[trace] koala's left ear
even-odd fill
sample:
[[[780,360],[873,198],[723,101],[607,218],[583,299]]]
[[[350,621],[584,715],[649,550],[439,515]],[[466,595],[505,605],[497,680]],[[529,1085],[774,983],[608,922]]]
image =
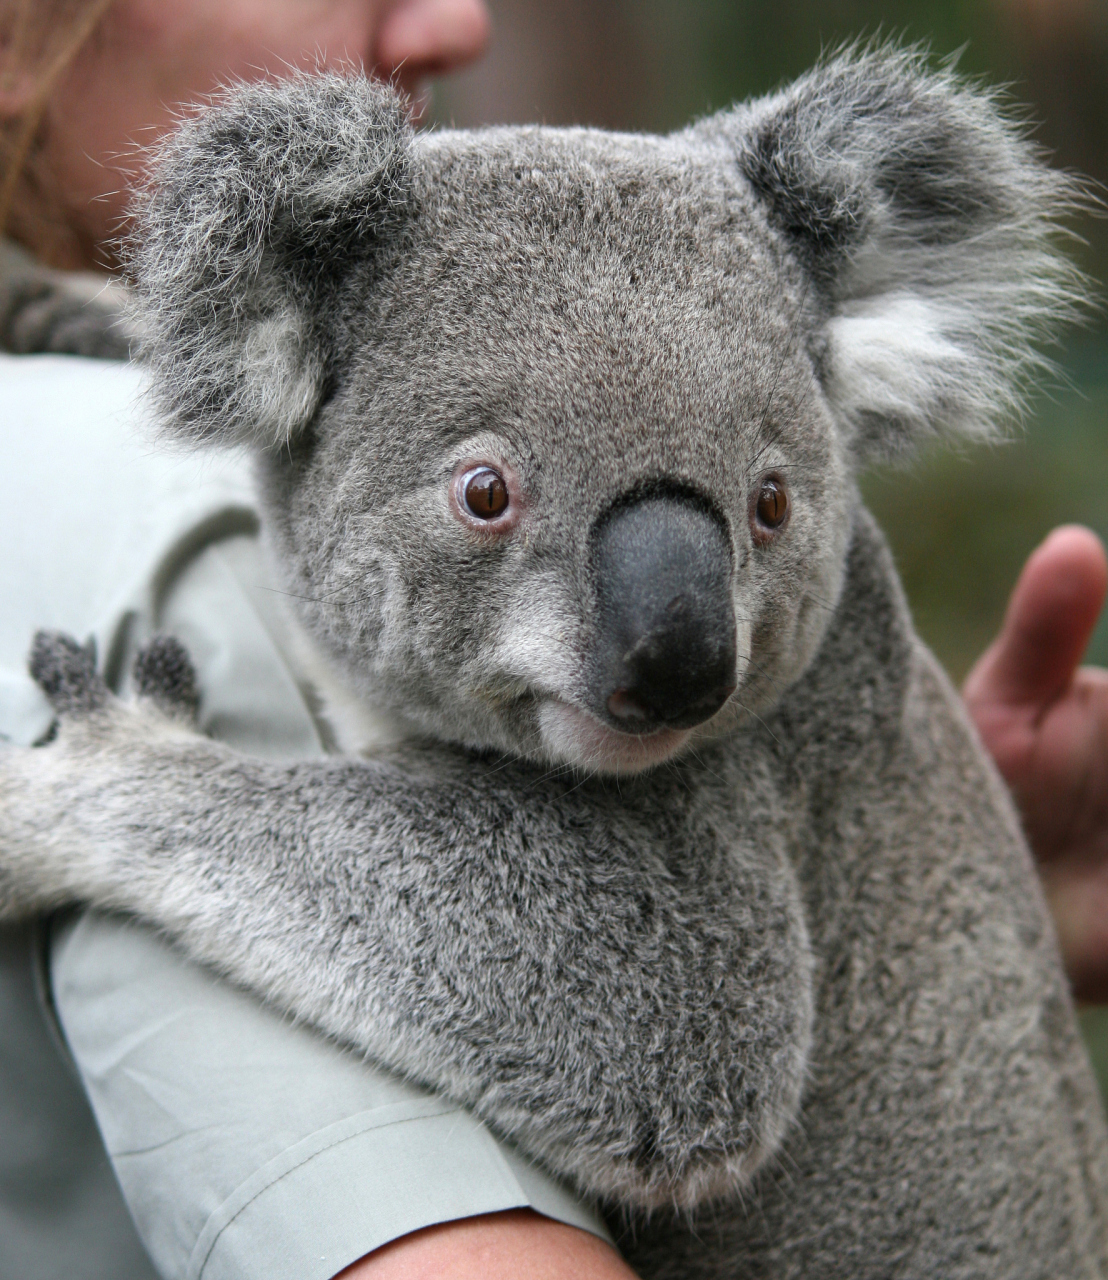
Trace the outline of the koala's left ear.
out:
[[[836,55],[782,92],[706,120],[698,129],[726,139],[773,225],[810,274],[809,297],[818,318],[814,349],[826,396],[861,457],[894,454],[940,431],[986,438],[1007,414],[1019,410],[1030,378],[1045,362],[1036,344],[1083,305],[1084,280],[1058,249],[1059,221],[1081,198],[1076,182],[1046,166],[1021,129],[1001,114],[993,97],[962,82],[948,69],[931,71],[919,52],[872,45]]]
[[[401,99],[391,88],[364,78],[330,74],[238,86],[184,124],[155,151],[151,185],[135,202],[135,234],[128,268],[134,280],[141,353],[151,366],[155,399],[169,431],[194,441],[249,442],[264,448],[283,445],[310,420],[319,405],[328,372],[330,333],[326,306],[344,272],[380,247],[402,222],[410,191],[411,131]]]

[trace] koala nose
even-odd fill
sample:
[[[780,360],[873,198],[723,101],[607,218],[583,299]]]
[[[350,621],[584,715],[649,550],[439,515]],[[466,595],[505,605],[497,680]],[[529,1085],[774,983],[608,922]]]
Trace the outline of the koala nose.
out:
[[[688,498],[649,497],[620,508],[601,523],[594,536],[594,559],[598,601],[597,694],[607,718],[620,730],[639,734],[659,728],[689,728],[706,720],[717,712],[736,687],[736,628],[730,592],[731,558],[728,538],[718,522]]]

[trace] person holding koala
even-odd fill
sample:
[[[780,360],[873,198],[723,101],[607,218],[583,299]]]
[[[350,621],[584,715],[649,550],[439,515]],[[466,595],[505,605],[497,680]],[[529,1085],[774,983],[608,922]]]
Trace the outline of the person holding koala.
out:
[[[290,1106],[291,1095],[276,1084],[269,1095],[240,1099],[247,1119],[236,1138],[237,1148],[228,1159],[237,1166],[235,1180],[210,1203],[219,1178],[201,1188],[174,1188],[184,1201],[190,1193],[210,1206],[207,1216],[197,1220],[194,1207],[186,1204],[169,1229],[147,1217],[141,1222],[148,1245],[153,1241],[162,1270],[214,1276],[233,1266],[249,1274],[242,1251],[260,1248],[265,1227],[273,1231],[274,1221],[293,1212],[293,1230],[280,1237],[277,1249],[288,1249],[288,1235],[296,1236],[305,1250],[319,1245],[330,1258],[329,1232],[341,1238],[337,1250],[347,1250],[337,1265],[346,1265],[383,1238],[407,1237],[399,1246],[380,1252],[361,1265],[365,1275],[386,1275],[393,1265],[397,1274],[494,1275],[497,1265],[507,1274],[628,1275],[626,1267],[603,1241],[603,1228],[582,1208],[505,1148],[496,1147],[482,1130],[467,1137],[463,1114],[383,1082],[374,1098],[361,1077],[373,1074],[359,1065],[355,1074],[343,1055],[306,1046],[288,1027],[271,1026],[241,1001],[229,1003],[222,1014],[197,1022],[212,1042],[183,1050],[181,1041],[170,1038],[157,1045],[156,1018],[132,1029],[142,1043],[159,1051],[138,1062],[133,1056],[122,1073],[98,1059],[103,1029],[86,1011],[100,999],[96,1017],[104,1018],[109,986],[124,973],[132,981],[137,967],[145,966],[147,1013],[170,991],[176,999],[217,1006],[223,996],[196,982],[173,957],[154,948],[150,940],[109,922],[86,919],[61,931],[49,942],[54,960],[53,994],[70,1042],[78,1047],[79,1064],[98,1104],[100,1119],[119,1165],[132,1161],[136,1169],[125,1176],[133,1213],[144,1214],[142,1181],[161,1177],[163,1199],[166,1173],[157,1173],[156,1162],[142,1163],[142,1146],[152,1126],[155,1144],[174,1144],[179,1152],[187,1148],[196,1121],[181,1122],[190,1103],[183,1077],[200,1073],[190,1087],[202,1091],[210,1087],[204,1082],[224,1071],[245,1038],[259,1053],[264,1046],[271,1054],[261,1075],[244,1073],[235,1084],[258,1092],[262,1076],[281,1073],[272,1063],[283,1059],[302,1091],[305,1079],[340,1096],[349,1111],[315,1118],[310,1131],[290,1133],[291,1125],[282,1122],[282,1147],[267,1146],[249,1133],[249,1124],[264,1124]],[[127,655],[154,624],[172,627],[187,637],[193,654],[200,658],[211,731],[247,750],[266,755],[264,737],[283,735],[282,750],[318,750],[326,746],[327,720],[300,689],[326,682],[298,655],[278,613],[251,587],[266,575],[254,548],[255,527],[248,487],[233,469],[198,486],[194,477],[187,481],[179,474],[143,473],[141,459],[128,455],[134,487],[117,491],[121,505],[150,503],[150,492],[140,495],[135,489],[150,485],[174,516],[162,529],[142,528],[142,536],[161,542],[143,572],[158,585],[136,605],[134,588],[123,607],[115,603],[112,624],[105,623],[88,606],[86,631],[99,624],[109,664],[123,672]],[[1049,765],[1066,753],[1038,747],[1042,725],[1052,725],[1042,709],[1061,708],[1066,714],[1057,735],[1063,745],[1079,740],[1079,732],[1088,733],[1086,758],[1092,759],[1097,738],[1088,728],[1104,721],[1095,677],[1072,677],[1082,644],[1075,626],[1049,674],[1036,669],[1036,619],[1054,616],[1054,603],[1041,592],[1043,555],[1047,559],[1053,584],[1072,579],[1078,599],[1088,601],[1095,592],[1094,552],[1080,535],[1069,534],[1065,545],[1049,544],[1029,568],[1029,587],[1018,593],[1008,627],[994,652],[987,656],[967,686],[967,697],[988,742],[1029,799],[1046,812],[1055,801],[1040,792],[1043,777],[1061,793],[1080,767],[1071,756],[1068,769],[1051,775]],[[38,349],[61,349],[65,343],[86,350],[105,339],[103,326],[80,326],[90,308],[67,304],[66,281],[54,280],[54,290],[45,289],[42,276],[34,287],[24,285],[21,305],[10,310],[12,333],[39,332]],[[359,1198],[375,1198],[377,1209],[390,1191],[398,1208],[350,1231],[348,1222],[335,1222],[331,1204],[341,1204],[340,1213],[349,1214],[353,1197],[338,1198],[330,1188],[356,1175],[357,1153],[347,1165],[341,1162],[342,1147],[355,1147],[362,1140],[362,1158],[377,1162],[376,1181],[362,1187]],[[52,258],[68,266],[88,265],[86,251],[104,235],[120,208],[81,206],[81,218],[63,217],[58,226],[73,234],[68,241],[59,232]],[[81,178],[62,161],[67,153],[77,170],[82,169],[81,155],[95,157],[101,149],[71,139],[72,147],[52,163],[60,175],[70,174],[71,212],[88,192],[89,170]],[[44,712],[23,686],[15,691],[9,703],[23,716],[22,739],[32,741],[48,727],[34,719]],[[257,688],[235,701],[252,671],[284,690],[260,717],[249,703]],[[451,14],[456,38],[467,8],[440,4],[423,13],[424,25],[411,21],[408,32],[433,30]],[[366,1124],[364,1116],[391,1110],[393,1122],[401,1116],[407,1127],[404,1143],[389,1145],[382,1125]],[[133,388],[110,379],[86,383],[87,393],[122,404]],[[23,648],[31,625],[56,620],[76,629],[83,621],[79,613],[58,618],[54,605],[45,616],[11,619],[21,630]],[[433,1154],[429,1162],[405,1172],[405,1152],[418,1147],[420,1127]],[[348,727],[362,742],[387,740],[389,725],[359,723]],[[165,1075],[167,1044],[173,1053],[196,1053],[183,1074]],[[126,1078],[141,1079],[146,1071],[142,1095],[148,1108],[131,1119],[126,1113],[140,1095],[133,1088],[128,1096]],[[201,1141],[177,1165],[200,1165],[217,1157]],[[435,1183],[445,1165],[454,1162],[471,1185]],[[1087,828],[1080,833],[1087,846],[1095,847],[1098,798],[1091,803]],[[462,1219],[464,1224],[416,1236],[407,1234],[428,1223],[447,1219]],[[39,475],[45,494],[55,484],[29,456],[25,475]],[[292,1275],[287,1257],[265,1257],[265,1269]],[[432,66],[461,56],[457,43],[425,61]],[[176,1112],[176,1125],[159,1124],[148,1106],[152,1099],[163,1122],[167,1109]],[[331,1262],[310,1259],[310,1274],[329,1275]],[[31,385],[17,391],[26,407],[41,389]],[[479,26],[469,6],[470,49]],[[403,43],[398,41],[390,57],[373,59],[386,69]],[[261,1162],[249,1149],[252,1142],[265,1149],[267,1158]],[[1054,573],[1060,562],[1077,567],[1066,576]],[[495,1183],[499,1204],[481,1199]],[[199,90],[193,84],[175,96],[184,100]],[[331,719],[342,719],[343,709],[331,702]],[[104,986],[97,991],[87,975],[97,973]],[[390,1180],[409,1183],[397,1193],[387,1185]],[[521,1205],[531,1205],[546,1217],[519,1211]],[[1061,889],[1053,898],[1064,911],[1065,895]],[[277,1198],[266,1219],[266,1196]],[[58,438],[59,446],[72,449],[74,440]],[[1058,850],[1057,865],[1065,866],[1066,850]],[[493,1219],[474,1216],[492,1210],[501,1211]],[[419,1178],[429,1179],[430,1188],[411,1185]],[[1087,956],[1078,967],[1080,973],[1090,972]],[[27,281],[34,275],[24,263],[22,280]],[[290,1189],[283,1201],[277,1189],[283,1184]],[[64,139],[65,130],[55,128],[52,137]],[[323,1167],[332,1157],[340,1161],[329,1170]],[[131,115],[126,128],[132,130],[138,121]],[[210,56],[211,41],[204,41],[205,57]],[[400,5],[392,17],[414,7]],[[118,5],[118,12],[127,15],[129,6]],[[250,1213],[258,1217],[251,1233]],[[367,1133],[377,1145],[366,1145]],[[1096,942],[1082,944],[1090,952]],[[100,1186],[95,1195],[108,1195]],[[1032,644],[1021,643],[1031,634]],[[180,11],[198,11],[186,5]]]
[[[365,63],[418,97],[422,79],[463,64],[481,52],[489,26],[483,0],[328,0],[324,4],[65,0],[0,3],[2,195],[8,231],[23,244],[0,243],[0,342],[10,353],[59,352],[60,364],[2,360],[6,534],[19,580],[5,585],[0,733],[19,742],[40,733],[22,674],[30,618],[69,600],[73,626],[117,638],[150,604],[110,600],[159,576],[159,618],[176,617],[201,655],[214,732],[292,751],[320,752],[319,724],[289,673],[299,668],[269,637],[284,634],[256,554],[256,522],[248,477],[232,468],[215,482],[150,461],[146,448],[112,452],[129,434],[136,383],[114,364],[65,360],[65,355],[126,356],[117,298],[94,270],[109,264],[127,196],[115,162],[176,122],[174,103],[196,101],[228,78],[287,73],[293,66]],[[39,931],[0,927],[0,1130],[0,1274],[22,1277],[152,1277],[151,1251],[163,1275],[184,1274],[206,1222],[210,1226],[203,1275],[329,1276],[376,1249],[350,1276],[627,1276],[594,1215],[458,1111],[386,1077],[188,970],[157,944],[119,929],[81,956],[81,989],[68,997],[87,1014],[80,1067],[109,1086],[98,1096],[105,1133],[133,1123],[137,1150],[165,1140],[166,1107],[176,1116],[178,1142],[159,1174],[140,1166],[123,1202],[69,1055],[53,1028],[50,962],[66,944]],[[155,1049],[105,1075],[94,1042],[110,1029]],[[64,540],[92,551],[79,568],[63,549],[36,564],[42,516],[70,518]],[[67,464],[49,473],[16,455],[40,427]],[[191,1009],[174,1034],[153,1035],[159,1005]],[[138,1014],[125,1028],[108,993],[113,982]],[[134,559],[114,562],[111,540],[122,533],[133,541]],[[123,457],[124,489],[110,491],[106,471]],[[121,1088],[129,1073],[161,1087]],[[247,1202],[229,1210],[228,1198],[245,1185]]]

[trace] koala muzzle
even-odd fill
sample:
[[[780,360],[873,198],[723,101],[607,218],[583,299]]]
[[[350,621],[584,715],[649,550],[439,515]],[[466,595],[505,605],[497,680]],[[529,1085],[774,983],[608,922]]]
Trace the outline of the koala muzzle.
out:
[[[680,729],[700,724],[716,713],[736,688],[736,628],[730,585],[732,564],[729,540],[720,523],[688,498],[664,496],[646,498],[618,508],[595,530],[593,555],[598,601],[598,636],[594,687],[597,712],[617,729],[639,735],[663,728]]]

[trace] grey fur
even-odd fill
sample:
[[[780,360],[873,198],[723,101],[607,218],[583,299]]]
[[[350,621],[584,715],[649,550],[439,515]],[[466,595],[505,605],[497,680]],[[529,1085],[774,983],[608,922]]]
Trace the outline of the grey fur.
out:
[[[29,670],[59,715],[87,715],[102,709],[110,696],[96,673],[96,646],[92,639],[83,647],[73,639],[58,633],[39,632],[35,637],[29,660]]]
[[[273,96],[262,86],[243,86],[225,106],[169,136],[158,158],[159,179],[138,206],[138,218],[157,233],[140,238],[132,266],[143,287],[139,316],[151,326],[143,346],[159,361],[166,424],[195,438],[240,438],[250,442],[278,444],[310,420],[325,388],[327,310],[345,274],[399,223],[407,198],[410,137],[400,99],[385,86],[366,81],[352,94],[346,81],[334,76],[314,79],[310,92]],[[204,165],[196,166],[196,145],[205,151]],[[286,116],[274,130],[273,110]]]
[[[61,272],[46,268],[10,242],[0,240],[0,350],[18,354],[46,353],[79,355],[107,359],[127,359],[134,333],[127,315],[124,291],[118,282],[92,273]]]
[[[170,429],[191,439],[253,440],[270,539],[331,680],[394,722],[403,743],[368,758],[289,766],[243,760],[149,704],[121,705],[94,681],[64,704],[56,743],[0,756],[0,909],[12,914],[78,899],[135,911],[159,923],[193,955],[385,1063],[458,1097],[551,1168],[605,1198],[643,1275],[663,1277],[1102,1276],[1106,1261],[1106,1133],[1034,873],[1010,805],[941,673],[914,637],[889,559],[856,494],[858,462],[943,429],[980,434],[1020,392],[1036,332],[1073,309],[1077,281],[1053,247],[1055,216],[1072,192],[981,96],[906,52],[851,50],[784,92],[664,139],[540,128],[412,136],[386,90],[336,78],[242,88],[169,141],[142,219],[135,268],[157,392]],[[598,616],[591,547],[605,513],[639,493],[696,499],[728,533],[740,689],[714,720],[689,733],[637,744],[605,727],[589,692]],[[480,459],[509,475],[519,520],[496,534],[451,514],[454,477]],[[792,514],[780,537],[756,538],[751,506],[767,474],[788,484]],[[73,648],[44,636],[36,665],[45,688],[69,690]]]
[[[136,656],[133,671],[133,681],[138,696],[154,702],[167,716],[180,718],[188,722],[195,722],[200,706],[200,694],[195,670],[184,646],[173,635],[157,635]],[[45,638],[48,643],[57,643]]]
[[[1079,275],[1057,252],[1057,216],[1081,194],[1079,186],[1033,160],[1023,129],[999,114],[994,96],[960,82],[950,67],[923,77],[916,55],[876,53],[820,65],[786,91],[735,111],[728,125],[744,170],[769,207],[771,218],[808,264],[826,312],[821,375],[831,403],[866,451],[900,452],[931,432],[985,437],[1021,406],[1022,392],[1046,366],[1039,345],[1062,310],[1080,308],[1085,289]]]

